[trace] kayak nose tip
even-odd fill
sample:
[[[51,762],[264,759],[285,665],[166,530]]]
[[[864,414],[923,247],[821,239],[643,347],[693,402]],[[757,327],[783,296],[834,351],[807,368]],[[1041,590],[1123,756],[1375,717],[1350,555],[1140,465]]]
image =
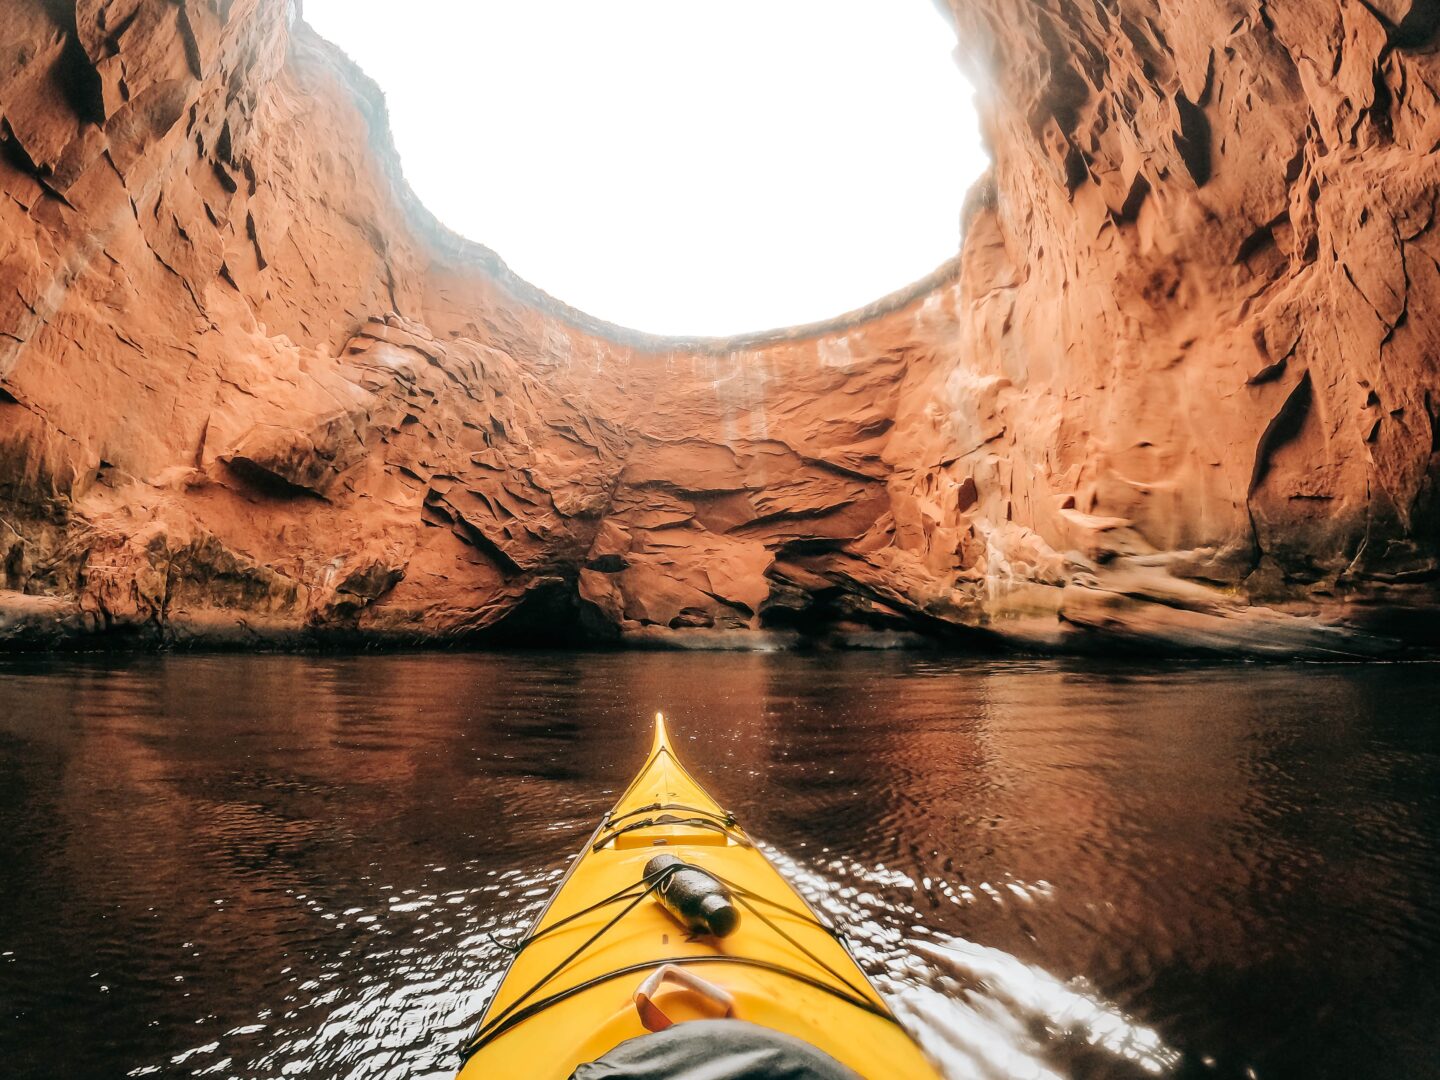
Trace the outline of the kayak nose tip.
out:
[[[664,716],[662,712],[658,711],[655,714],[655,724],[654,747],[657,751],[661,748],[668,745],[668,736]]]

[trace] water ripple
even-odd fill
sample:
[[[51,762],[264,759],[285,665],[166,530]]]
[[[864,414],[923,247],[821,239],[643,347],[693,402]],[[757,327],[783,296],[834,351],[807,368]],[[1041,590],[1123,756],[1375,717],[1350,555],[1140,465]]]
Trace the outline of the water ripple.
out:
[[[1440,1076],[1433,1048],[1440,938],[1440,669],[1119,666],[898,656],[534,655],[0,659],[0,1055],[9,1075],[373,1078],[453,1076],[457,1049],[498,980],[508,954],[497,944],[521,934],[590,828],[637,766],[655,708],[671,714],[681,753],[771,852],[810,901],[846,928],[858,957],[899,1015],[951,1076],[1209,1080]]]

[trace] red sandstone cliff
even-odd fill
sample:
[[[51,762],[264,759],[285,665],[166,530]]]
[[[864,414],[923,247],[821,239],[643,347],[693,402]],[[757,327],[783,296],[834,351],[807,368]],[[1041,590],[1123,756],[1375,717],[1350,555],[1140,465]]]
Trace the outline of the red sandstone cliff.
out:
[[[491,252],[445,233],[399,180],[378,92],[277,0],[8,0],[0,21],[0,638],[20,645],[121,640],[233,643],[606,637],[683,642],[756,632],[910,634],[1063,647],[1134,647],[1286,655],[1378,655],[1436,642],[1440,380],[1437,361],[1440,247],[1433,224],[1440,157],[1440,3],[1406,2],[954,0],[962,60],[975,70],[996,168],[971,199],[961,259],[911,291],[826,327],[724,342],[655,340],[589,320],[514,279]]]

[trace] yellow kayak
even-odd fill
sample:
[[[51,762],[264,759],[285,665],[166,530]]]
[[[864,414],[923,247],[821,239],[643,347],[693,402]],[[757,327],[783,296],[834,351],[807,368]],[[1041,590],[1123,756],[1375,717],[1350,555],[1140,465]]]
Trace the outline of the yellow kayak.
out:
[[[641,772],[599,824],[518,949],[466,1050],[460,1080],[504,1078],[566,1079],[584,1064],[607,1058],[593,1075],[641,1075],[607,1064],[613,1059],[639,1060],[651,1044],[663,1055],[662,1040],[703,1033],[710,1039],[772,1039],[830,1059],[866,1080],[940,1078],[937,1072],[897,1021],[832,929],[817,917],[743,831],[679,762],[669,742],[663,718],[657,714],[653,746]],[[729,899],[705,904],[733,908],[716,921],[717,933],[693,933],[661,903],[679,870],[704,871],[698,879]],[[695,1040],[669,1048],[694,1056]]]

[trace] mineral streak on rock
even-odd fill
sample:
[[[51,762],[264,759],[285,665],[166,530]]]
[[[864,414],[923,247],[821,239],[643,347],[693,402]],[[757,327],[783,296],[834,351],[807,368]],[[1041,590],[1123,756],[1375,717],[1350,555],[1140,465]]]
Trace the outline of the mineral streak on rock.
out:
[[[974,74],[995,168],[968,199],[961,256],[918,285],[831,324],[725,341],[665,341],[604,325],[518,281],[492,252],[448,233],[417,204],[400,175],[377,88],[277,0],[9,0],[0,6],[0,639],[14,645],[616,639],[647,643],[945,639],[1043,646],[1307,656],[1389,655],[1436,645],[1440,457],[1439,6],[1431,0],[952,1],[962,60]]]

